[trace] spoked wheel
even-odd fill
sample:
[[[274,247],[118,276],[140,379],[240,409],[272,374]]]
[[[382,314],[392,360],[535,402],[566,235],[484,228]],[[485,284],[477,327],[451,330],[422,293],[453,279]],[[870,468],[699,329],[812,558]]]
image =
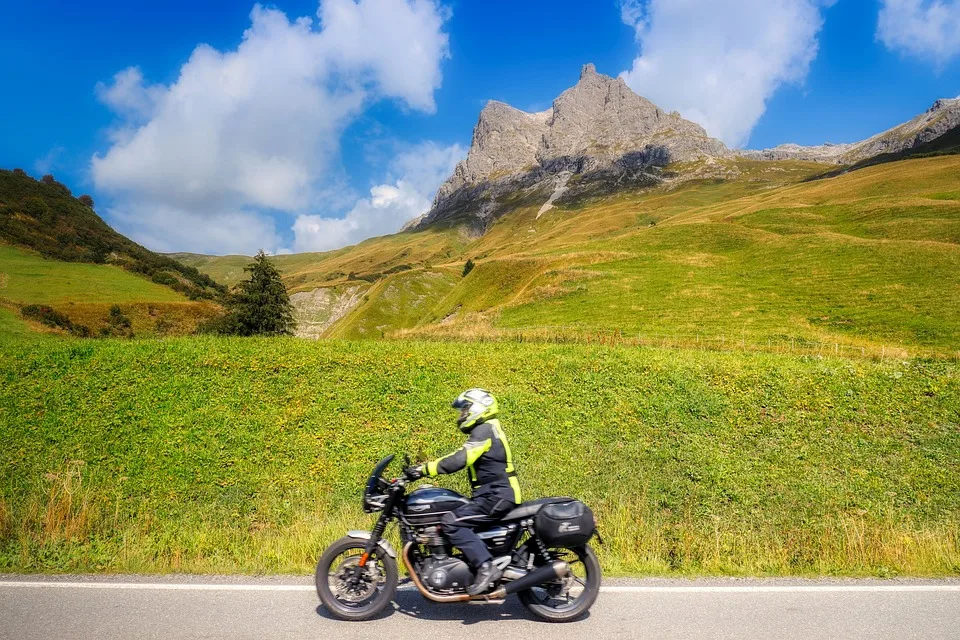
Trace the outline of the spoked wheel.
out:
[[[570,549],[564,548],[549,549],[554,559],[567,562],[570,567],[569,573],[565,576],[518,593],[519,600],[533,613],[544,620],[555,622],[565,622],[574,620],[585,614],[595,601],[599,592],[601,577],[600,565],[592,548],[588,545]]]
[[[344,620],[366,620],[379,614],[393,598],[396,591],[398,576],[396,561],[378,547],[363,566],[359,564],[365,549],[365,540],[344,537],[327,548],[318,562],[315,578],[318,595],[325,608],[335,617]]]

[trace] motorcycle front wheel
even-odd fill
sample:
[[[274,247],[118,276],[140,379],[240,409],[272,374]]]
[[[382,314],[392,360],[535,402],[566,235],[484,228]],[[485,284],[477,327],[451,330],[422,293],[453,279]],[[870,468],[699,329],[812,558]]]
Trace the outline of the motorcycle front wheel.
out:
[[[573,548],[554,548],[549,550],[554,560],[563,560],[569,564],[571,571],[565,576],[517,593],[522,604],[538,617],[549,622],[567,622],[575,620],[584,615],[594,603],[599,592],[601,577],[601,569],[594,551],[588,544]]]
[[[342,620],[361,621],[376,617],[393,599],[397,589],[398,573],[396,561],[378,547],[370,556],[364,566],[360,567],[360,560],[365,549],[365,541],[361,539],[344,537],[330,545],[324,552],[318,562],[315,575],[316,588],[321,602],[331,615]]]

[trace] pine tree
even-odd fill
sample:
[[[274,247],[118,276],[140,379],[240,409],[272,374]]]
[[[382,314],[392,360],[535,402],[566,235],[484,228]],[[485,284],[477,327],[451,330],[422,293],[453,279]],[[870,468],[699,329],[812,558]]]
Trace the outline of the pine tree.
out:
[[[295,327],[289,295],[281,279],[280,273],[261,250],[255,257],[253,262],[244,269],[250,274],[248,279],[240,283],[229,301],[230,317],[226,327],[229,333],[246,336],[261,335],[290,335]]]

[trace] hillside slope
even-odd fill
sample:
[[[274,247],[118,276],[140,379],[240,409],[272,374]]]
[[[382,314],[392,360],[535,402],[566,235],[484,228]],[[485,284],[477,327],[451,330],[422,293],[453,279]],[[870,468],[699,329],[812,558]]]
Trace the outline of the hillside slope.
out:
[[[321,549],[348,530],[370,527],[357,498],[375,461],[390,453],[429,457],[441,455],[463,442],[447,403],[455,394],[474,384],[496,390],[526,497],[573,494],[594,507],[606,543],[597,547],[606,573],[955,575],[960,567],[960,364],[949,362],[894,362],[574,345],[470,344],[193,338],[164,341],[53,343],[0,349],[0,572],[310,572]],[[563,399],[562,410],[545,413],[546,398]],[[466,490],[464,474],[439,481]]]
[[[226,288],[197,270],[143,248],[110,228],[93,210],[89,202],[74,198],[65,186],[49,178],[37,181],[20,171],[0,171],[0,305],[4,310],[4,320],[0,324],[0,337],[18,337],[66,331],[82,335],[111,333],[110,310],[118,304],[123,317],[115,320],[124,324],[128,321],[133,335],[180,334],[193,332],[200,322],[222,312],[214,301]]]
[[[736,179],[667,182],[659,187],[558,203],[541,215],[543,201],[538,194],[517,194],[512,211],[492,224],[484,236],[472,239],[457,228],[440,226],[378,238],[314,259],[304,256],[277,256],[289,285],[306,294],[326,288],[329,304],[349,308],[319,333],[348,337],[415,336],[428,337],[494,337],[502,335],[576,339],[610,332],[695,342],[766,344],[820,343],[869,349],[893,346],[951,351],[960,347],[960,180],[960,156],[946,156],[889,163],[815,182],[803,181],[823,172],[824,164],[752,161],[741,158],[715,161],[719,168],[736,174]],[[466,278],[459,275],[468,257],[478,265]],[[215,268],[217,258],[201,269]]]
[[[207,276],[170,258],[148,250],[113,230],[88,206],[74,198],[67,187],[53,180],[35,180],[23,172],[0,170],[0,241],[35,251],[46,257],[61,261],[116,265],[131,272],[141,274],[192,299],[211,299],[223,292],[223,287]]]

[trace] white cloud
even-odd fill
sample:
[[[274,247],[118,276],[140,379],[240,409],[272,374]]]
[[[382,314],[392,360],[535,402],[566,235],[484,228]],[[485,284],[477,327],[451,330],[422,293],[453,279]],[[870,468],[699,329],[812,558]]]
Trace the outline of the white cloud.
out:
[[[398,155],[391,163],[387,182],[373,187],[368,198],[360,199],[343,219],[316,215],[303,215],[298,217],[294,225],[295,251],[322,251],[356,243],[366,238],[398,231],[403,224],[427,211],[438,188],[453,171],[456,165],[466,154],[466,150],[457,144],[445,148],[428,141],[416,146]]]
[[[630,69],[621,75],[630,87],[667,110],[677,110],[685,117],[699,123],[712,135],[732,146],[745,145],[753,128],[765,111],[766,102],[781,84],[803,82],[818,51],[817,35],[822,25],[821,8],[834,0],[625,0],[621,2],[622,20],[635,28],[641,51]]]
[[[105,154],[92,157],[91,166],[95,186],[116,198],[116,218],[136,239],[156,247],[169,245],[163,230],[169,228],[169,238],[178,238],[180,225],[190,229],[191,244],[209,251],[275,249],[276,233],[268,233],[260,240],[242,232],[251,226],[264,233],[272,224],[268,211],[296,214],[319,208],[330,185],[342,131],[372,101],[391,97],[412,109],[434,111],[433,91],[441,84],[440,62],[448,53],[448,37],[442,30],[446,11],[432,0],[324,0],[318,9],[319,25],[307,17],[292,21],[282,12],[256,5],[251,12],[251,24],[237,50],[222,52],[203,44],[197,46],[172,85],[148,85],[136,67],[120,71],[110,84],[98,84],[96,94],[122,119],[111,135],[112,146]],[[246,221],[241,227],[230,223],[233,215]]]
[[[119,114],[132,120],[147,120],[152,114],[157,104],[165,93],[165,87],[156,84],[145,86],[142,71],[137,67],[129,67],[114,75],[113,82],[109,85],[99,81],[95,87],[95,92],[99,100]]]
[[[889,49],[920,58],[932,60],[939,65],[960,54],[960,0],[882,0],[877,29],[877,38]]]
[[[128,201],[124,201],[122,208],[110,208],[105,212],[121,229],[138,242],[160,252],[186,252],[251,255],[261,248],[271,253],[278,252],[282,242],[272,218],[248,211],[220,209],[199,214],[195,211],[188,211],[151,201]]]

